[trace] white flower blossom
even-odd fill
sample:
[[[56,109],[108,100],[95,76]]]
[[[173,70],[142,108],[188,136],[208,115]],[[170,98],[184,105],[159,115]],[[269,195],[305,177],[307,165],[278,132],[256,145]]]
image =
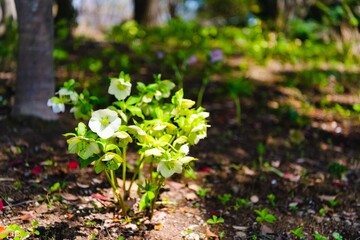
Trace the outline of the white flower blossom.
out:
[[[47,102],[47,106],[52,107],[52,111],[55,113],[57,113],[64,112],[65,110],[65,106],[62,100],[56,97],[54,97],[50,98]]]
[[[115,79],[116,78],[112,79],[108,90],[108,93],[113,95],[117,98],[115,99],[122,100],[126,98],[126,97],[130,95],[131,91],[131,83],[124,80],[126,79],[122,78],[119,78]]]
[[[94,111],[90,120],[89,121],[89,126],[92,131],[96,133],[100,137],[104,139],[107,139],[113,136],[114,134],[119,128],[121,124],[121,120],[118,116],[118,115],[115,111],[107,109],[102,109],[100,110]]]
[[[78,94],[74,91],[69,91],[69,90],[65,88],[62,88],[57,92],[60,97],[63,98],[65,97],[65,101],[66,100],[70,99],[73,103],[76,103],[78,100]]]
[[[160,161],[160,162],[157,167],[157,171],[160,172],[163,177],[167,178],[169,177],[175,173],[181,173],[182,171],[182,163],[179,161],[172,160],[168,161]]]

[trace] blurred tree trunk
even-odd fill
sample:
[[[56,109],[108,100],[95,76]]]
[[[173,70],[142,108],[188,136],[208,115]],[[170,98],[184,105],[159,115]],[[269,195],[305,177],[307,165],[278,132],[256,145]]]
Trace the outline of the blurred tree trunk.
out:
[[[47,106],[47,101],[54,93],[55,84],[54,75],[54,66],[52,53],[54,37],[52,9],[53,1],[49,0],[15,0],[18,19],[19,31],[19,46],[15,102],[12,112],[13,116],[31,116],[46,120],[54,120],[58,116],[52,112],[50,107]]]
[[[161,19],[159,17],[161,14],[162,9],[161,6],[161,1],[159,0],[134,0],[134,19],[140,24],[149,26],[153,26],[158,25],[161,23]]]

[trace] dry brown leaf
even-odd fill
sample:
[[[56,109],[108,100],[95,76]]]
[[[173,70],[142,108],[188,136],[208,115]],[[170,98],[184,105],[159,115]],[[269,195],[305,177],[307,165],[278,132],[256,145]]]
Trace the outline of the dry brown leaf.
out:
[[[78,197],[72,194],[68,193],[61,193],[62,198],[68,201],[74,201],[78,200]]]
[[[207,238],[213,237],[217,239],[218,239],[218,235],[214,234],[216,233],[211,232],[209,228],[207,226],[205,236]]]
[[[48,207],[46,203],[42,203],[42,204],[35,208],[35,212],[39,214],[42,214],[48,212]]]
[[[196,192],[199,190],[200,186],[196,184],[191,184],[187,187],[190,189]]]
[[[33,218],[33,216],[27,213],[23,214],[15,218],[23,221],[28,221]]]
[[[254,176],[256,175],[256,172],[255,171],[251,169],[246,166],[242,166],[244,167],[242,169],[245,175]]]
[[[193,192],[192,192],[185,194],[186,201],[187,199],[189,201],[198,199],[198,196]]]
[[[336,198],[336,194],[335,196],[325,195],[319,195],[318,198],[322,201],[334,201]]]
[[[260,229],[263,234],[273,234],[274,232],[270,227],[264,224],[262,224]]]
[[[154,225],[154,230],[161,230],[163,228],[163,224],[162,223],[158,223]]]
[[[171,181],[167,181],[166,183],[171,187],[177,190],[184,188],[185,188],[185,184],[182,184],[177,182]]]

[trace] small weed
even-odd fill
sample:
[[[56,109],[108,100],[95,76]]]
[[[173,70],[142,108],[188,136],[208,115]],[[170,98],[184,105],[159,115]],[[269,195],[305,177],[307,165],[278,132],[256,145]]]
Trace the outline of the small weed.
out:
[[[272,214],[268,212],[270,211],[266,208],[265,208],[261,210],[255,210],[255,211],[258,215],[258,217],[256,217],[256,221],[258,222],[262,222],[273,223],[278,219]]]
[[[22,227],[16,224],[12,224],[6,227],[6,230],[2,232],[1,236],[0,234],[0,239],[3,239],[11,236],[13,239],[18,240],[26,239],[30,237],[30,236],[39,235],[40,235],[40,232],[37,230],[36,229],[38,225],[38,221],[34,221],[31,223],[32,225],[33,226],[25,229]]]
[[[325,216],[328,211],[326,207],[324,207],[319,210],[319,214],[322,216]]]
[[[288,207],[290,211],[294,211],[298,210],[298,203],[294,202],[290,203],[289,203]]]
[[[222,205],[225,205],[231,200],[232,196],[231,194],[222,194],[224,195],[219,195],[218,198]]]
[[[238,210],[243,207],[247,207],[251,205],[251,202],[248,200],[243,198],[240,198],[236,199],[236,202],[234,208],[236,210]]]
[[[219,233],[219,239],[224,239],[225,235],[225,232],[223,231]]]
[[[215,216],[217,215],[212,215],[212,218],[208,219],[207,222],[209,224],[217,224],[224,223],[224,219],[221,217]]]
[[[205,188],[199,187],[198,192],[197,190],[197,195],[203,198],[205,198],[210,190],[209,188]]]
[[[293,230],[290,230],[290,234],[291,233],[296,236],[296,237],[300,239],[304,239],[305,237],[303,232],[303,228],[301,227],[299,227]]]
[[[262,168],[263,164],[264,155],[266,150],[265,145],[263,143],[259,143],[257,146],[258,159],[259,163],[259,167]]]
[[[335,231],[332,235],[332,237],[336,240],[343,240],[343,236],[340,234],[336,232]]]
[[[266,196],[268,197],[267,198],[270,202],[273,207],[275,207],[276,204],[275,199],[276,201],[276,196],[274,194],[270,194]]]
[[[330,240],[328,238],[324,236],[319,233],[314,233],[316,234],[313,234],[315,240]]]

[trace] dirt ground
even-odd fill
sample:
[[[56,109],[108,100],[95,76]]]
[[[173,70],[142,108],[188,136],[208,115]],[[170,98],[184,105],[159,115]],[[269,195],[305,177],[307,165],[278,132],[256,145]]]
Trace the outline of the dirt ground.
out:
[[[76,168],[73,164],[76,157],[67,153],[66,139],[61,134],[73,131],[75,123],[68,114],[61,115],[59,121],[49,123],[28,119],[16,120],[4,115],[0,123],[0,197],[5,205],[0,213],[0,227],[15,223],[24,227],[30,227],[32,222],[37,221],[40,235],[30,237],[39,239],[133,239],[299,239],[289,231],[302,227],[305,239],[314,239],[315,232],[334,240],[332,234],[337,232],[346,240],[360,239],[360,137],[359,118],[346,119],[336,114],[326,113],[321,109],[315,109],[299,115],[290,108],[278,107],[285,101],[296,104],[297,96],[291,89],[279,85],[255,81],[255,90],[252,97],[241,97],[242,110],[241,125],[235,124],[235,109],[232,101],[218,93],[218,82],[210,83],[203,106],[210,112],[210,128],[207,137],[192,149],[192,155],[199,159],[194,166],[196,179],[178,175],[168,180],[159,199],[153,219],[139,219],[124,223],[112,200],[112,192],[103,175],[96,175],[91,167],[83,169]],[[266,209],[278,219],[273,223],[257,221],[256,210]],[[214,215],[223,218],[225,223],[210,224],[206,221]],[[51,193],[51,187],[60,182],[61,188]],[[314,98],[317,93],[303,91],[305,96]],[[200,189],[210,189],[205,196],[197,194]],[[271,202],[269,195],[276,198]]]

